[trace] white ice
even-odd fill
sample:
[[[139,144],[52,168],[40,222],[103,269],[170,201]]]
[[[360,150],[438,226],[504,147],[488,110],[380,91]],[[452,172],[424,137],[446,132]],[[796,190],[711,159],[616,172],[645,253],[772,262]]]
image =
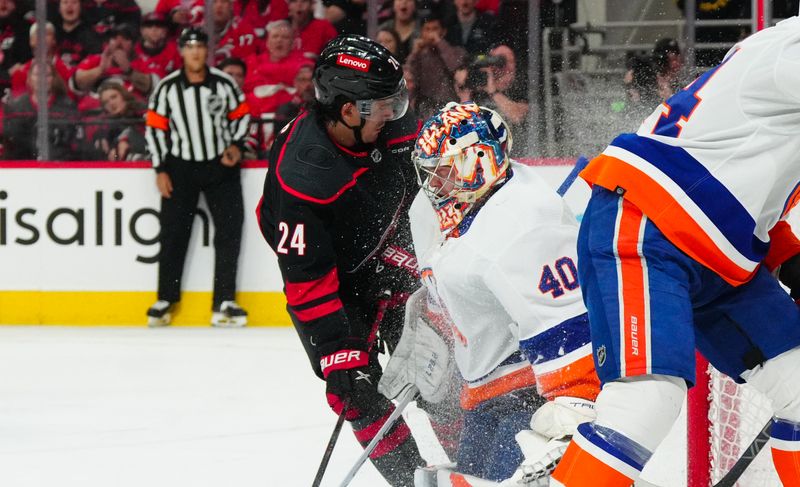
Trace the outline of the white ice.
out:
[[[310,486],[336,418],[324,402],[324,384],[315,378],[292,328],[260,328],[233,330],[202,328],[117,328],[19,327],[3,326],[0,335],[0,487],[97,487]],[[685,453],[680,441],[683,425],[679,423],[645,473],[649,481],[664,487],[685,486]],[[337,486],[361,451],[348,426],[344,428],[321,486]],[[437,462],[445,459],[419,409],[411,408],[409,422],[422,439],[421,450],[427,460]],[[370,464],[366,464],[350,486],[381,487],[387,485]]]

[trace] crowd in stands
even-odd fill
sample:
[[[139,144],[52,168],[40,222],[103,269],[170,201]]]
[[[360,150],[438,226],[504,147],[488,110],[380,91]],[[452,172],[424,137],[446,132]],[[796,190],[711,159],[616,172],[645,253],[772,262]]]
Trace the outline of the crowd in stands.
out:
[[[213,0],[210,14],[205,13],[205,0],[159,0],[153,11],[145,14],[134,0],[48,0],[48,21],[46,28],[47,101],[38,100],[38,65],[35,61],[37,30],[32,0],[0,0],[0,81],[2,129],[2,159],[37,159],[36,126],[40,102],[47,104],[50,159],[59,160],[147,160],[142,119],[151,90],[163,76],[182,66],[176,39],[183,27],[213,25],[212,63],[230,75],[245,92],[254,120],[246,156],[263,159],[275,132],[313,101],[314,91],[311,81],[314,62],[326,43],[341,33],[366,33],[366,3],[361,0]],[[387,0],[379,10],[380,27],[376,39],[394,53],[403,65],[414,107],[423,118],[448,101],[474,99],[498,106],[512,123],[523,124],[528,110],[524,89],[515,91],[512,87],[525,85],[515,68],[515,54],[504,45],[495,20],[502,0]]]
[[[182,65],[175,38],[185,26],[206,26],[205,0],[159,0],[153,11],[143,15],[135,0],[48,0],[47,46],[50,158],[64,160],[146,160],[142,116],[150,93],[158,80]],[[527,31],[509,27],[525,16],[519,0],[385,0],[379,11],[380,24],[375,38],[402,62],[413,106],[420,117],[426,117],[447,102],[472,100],[499,110],[517,133],[530,119],[526,76],[527,51],[519,47],[527,42]],[[366,2],[362,0],[212,0],[213,47],[212,62],[233,77],[245,93],[254,119],[246,157],[263,159],[276,131],[312,101],[315,93],[310,80],[314,62],[326,43],[340,33],[366,33]],[[2,129],[2,159],[36,159],[38,154],[35,142],[37,107],[35,55],[37,37],[32,0],[0,0],[0,81]],[[686,82],[680,48],[675,40],[663,39],[645,56],[631,56],[624,82],[628,92],[628,104],[652,107]],[[525,151],[523,136],[514,141],[518,154]]]

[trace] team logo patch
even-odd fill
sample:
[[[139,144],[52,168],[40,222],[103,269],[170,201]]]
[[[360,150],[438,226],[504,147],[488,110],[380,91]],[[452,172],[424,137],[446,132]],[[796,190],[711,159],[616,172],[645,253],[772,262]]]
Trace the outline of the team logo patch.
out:
[[[336,63],[339,65],[343,66],[360,71],[364,72],[368,72],[371,62],[368,60],[345,54],[340,54],[337,56]]]
[[[604,364],[606,360],[607,356],[606,349],[605,345],[601,345],[597,350],[597,356],[598,366],[602,367]]]

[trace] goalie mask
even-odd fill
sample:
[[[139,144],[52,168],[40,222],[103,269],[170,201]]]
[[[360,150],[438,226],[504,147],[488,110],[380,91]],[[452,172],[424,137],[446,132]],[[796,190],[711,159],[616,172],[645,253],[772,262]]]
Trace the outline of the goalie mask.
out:
[[[506,180],[510,159],[509,154],[512,144],[511,135],[505,122],[495,111],[470,103],[459,104],[449,103],[446,107],[426,121],[416,142],[412,159],[417,173],[419,185],[432,202],[438,217],[441,231],[448,235],[494,186]]]

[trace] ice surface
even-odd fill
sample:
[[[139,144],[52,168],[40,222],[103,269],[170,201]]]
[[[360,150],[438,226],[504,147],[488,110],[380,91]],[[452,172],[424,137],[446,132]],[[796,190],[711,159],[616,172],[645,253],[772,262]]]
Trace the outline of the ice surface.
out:
[[[324,384],[314,377],[298,339],[290,329],[130,328],[0,327],[0,485],[8,487],[185,487],[310,486],[336,418],[324,402]],[[685,462],[679,426],[648,468],[649,480],[665,487],[685,486]],[[332,458],[322,486],[337,486],[361,451],[346,424]],[[445,459],[420,411],[413,408],[409,420],[422,439],[423,456],[434,462]],[[355,487],[382,487],[386,485],[369,463],[363,467],[351,485]]]

